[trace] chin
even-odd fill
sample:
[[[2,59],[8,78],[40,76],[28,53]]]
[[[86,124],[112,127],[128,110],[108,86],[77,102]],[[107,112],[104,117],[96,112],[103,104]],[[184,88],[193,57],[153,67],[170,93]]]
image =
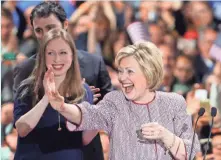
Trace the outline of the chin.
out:
[[[54,72],[54,76],[60,76],[65,75],[63,72]]]
[[[128,94],[128,93],[123,92],[126,98],[129,100],[133,101],[135,99],[133,94],[131,93]]]

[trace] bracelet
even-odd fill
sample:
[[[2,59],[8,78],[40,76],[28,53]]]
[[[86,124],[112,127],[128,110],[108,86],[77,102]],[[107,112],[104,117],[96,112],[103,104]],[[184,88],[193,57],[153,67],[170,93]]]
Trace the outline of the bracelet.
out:
[[[167,147],[165,144],[166,151],[165,149],[165,156],[167,152],[168,153],[170,150],[175,144],[175,139],[176,137],[174,133],[173,136],[173,140],[171,145]]]

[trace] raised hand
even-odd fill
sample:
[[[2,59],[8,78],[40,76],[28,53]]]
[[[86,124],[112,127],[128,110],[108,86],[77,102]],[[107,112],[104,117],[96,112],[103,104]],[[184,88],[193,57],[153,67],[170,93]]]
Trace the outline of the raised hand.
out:
[[[60,95],[58,91],[56,89],[55,93],[52,93],[49,97],[49,102],[52,107],[53,108],[58,111],[63,111],[64,110],[63,106],[64,102],[64,97]]]
[[[57,89],[56,90],[56,86],[54,78],[54,74],[51,67],[49,67],[49,68],[45,74],[43,82],[44,87],[45,91],[45,93],[48,97],[49,102],[54,109],[57,110],[61,111],[63,109],[62,107],[64,103],[64,97],[60,95]]]
[[[54,79],[54,74],[52,70],[52,69],[51,65],[46,72],[44,76],[43,83],[44,88],[45,90],[45,94],[48,94],[46,95],[50,94],[55,93],[56,87]]]

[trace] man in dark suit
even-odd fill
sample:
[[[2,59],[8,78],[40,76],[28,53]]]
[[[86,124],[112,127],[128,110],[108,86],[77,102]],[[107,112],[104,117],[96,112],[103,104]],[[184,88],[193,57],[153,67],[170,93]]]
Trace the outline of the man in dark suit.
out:
[[[43,2],[36,6],[33,10],[30,18],[32,26],[34,30],[34,34],[39,42],[42,41],[43,36],[51,29],[56,28],[62,28],[67,30],[68,23],[64,9],[56,2],[49,1],[47,2]],[[78,50],[78,58],[82,77],[85,78],[86,82],[90,85],[100,89],[101,95],[104,96],[108,92],[112,90],[111,81],[102,57],[100,57],[87,53],[88,52]],[[34,67],[35,63],[36,55],[35,55],[30,58],[22,63],[16,66],[14,70],[14,92],[16,95],[16,91],[22,80],[26,79],[31,73]],[[83,149],[84,153],[84,159],[97,160],[103,160],[103,155],[102,148],[99,135],[97,135],[91,143]]]

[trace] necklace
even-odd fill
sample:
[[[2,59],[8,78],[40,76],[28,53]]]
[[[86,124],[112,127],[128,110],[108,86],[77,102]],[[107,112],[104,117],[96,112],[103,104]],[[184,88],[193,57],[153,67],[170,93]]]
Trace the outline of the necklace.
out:
[[[61,124],[61,122],[60,118],[61,120],[60,113],[58,111],[57,107],[56,109],[58,114],[58,129],[56,130],[61,131],[62,130],[61,126],[60,122]]]
[[[58,131],[61,131],[62,129],[60,123],[60,113],[58,111],[58,123],[59,123],[58,127]]]

